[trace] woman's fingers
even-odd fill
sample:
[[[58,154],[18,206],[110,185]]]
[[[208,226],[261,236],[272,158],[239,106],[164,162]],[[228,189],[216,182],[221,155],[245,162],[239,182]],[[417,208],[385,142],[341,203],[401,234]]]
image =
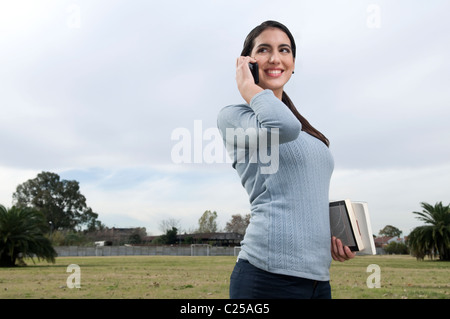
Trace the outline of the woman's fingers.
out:
[[[236,76],[236,80],[238,88],[242,96],[249,105],[253,96],[263,90],[258,86],[254,83],[254,79],[248,64],[252,63],[257,61],[253,58],[248,56],[242,56],[237,59]]]
[[[337,261],[343,262],[344,261],[351,259],[355,257],[356,253],[352,252],[349,247],[343,245],[341,240],[340,240],[333,236],[331,240],[332,240],[331,251],[332,258]]]
[[[237,59],[237,63],[236,67],[237,67],[236,75],[239,80],[250,80],[252,79],[252,75],[250,69],[248,65],[250,63],[255,63],[252,61],[256,61],[256,60],[250,57],[244,57],[242,56]]]
[[[238,67],[239,63],[255,63],[258,61],[254,58],[249,56],[241,56],[237,58],[237,65]]]

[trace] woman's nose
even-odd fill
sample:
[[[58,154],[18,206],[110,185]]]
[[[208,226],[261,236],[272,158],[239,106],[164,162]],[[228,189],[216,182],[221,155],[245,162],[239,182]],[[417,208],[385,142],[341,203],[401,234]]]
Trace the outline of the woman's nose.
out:
[[[272,53],[270,57],[269,62],[273,64],[276,64],[280,62],[280,60],[279,56],[277,52],[273,52],[275,53]]]

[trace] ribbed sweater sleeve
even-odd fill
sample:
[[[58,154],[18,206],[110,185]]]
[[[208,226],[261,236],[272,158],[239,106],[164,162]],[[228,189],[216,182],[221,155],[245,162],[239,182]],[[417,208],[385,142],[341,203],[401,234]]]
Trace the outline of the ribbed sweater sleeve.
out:
[[[285,104],[276,97],[271,90],[264,90],[253,97],[249,105],[245,104],[237,105],[231,105],[222,109],[218,117],[218,128],[225,139],[227,128],[240,129],[247,130],[248,128],[255,129],[254,132],[259,136],[269,131],[274,132],[274,129],[277,129],[279,135],[278,140],[280,144],[295,140],[298,136],[301,130],[301,124]],[[251,133],[250,129],[247,133]]]

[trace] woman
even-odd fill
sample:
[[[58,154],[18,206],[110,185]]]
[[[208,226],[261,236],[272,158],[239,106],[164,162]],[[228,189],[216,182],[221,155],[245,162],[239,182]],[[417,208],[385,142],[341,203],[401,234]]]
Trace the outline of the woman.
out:
[[[331,289],[329,283],[329,267],[332,259],[342,261],[353,258],[354,254],[338,240],[330,237],[329,214],[329,184],[334,165],[327,138],[312,126],[299,113],[283,89],[294,72],[295,66],[296,46],[293,36],[284,25],[275,21],[266,21],[252,30],[246,38],[241,56],[237,59],[236,80],[239,91],[247,104],[231,105],[221,109],[218,118],[218,126],[242,183],[248,193],[251,206],[251,220],[241,245],[241,251],[230,279],[230,298],[248,299],[259,298],[331,298]],[[267,133],[266,143],[256,145],[267,145],[267,153],[278,155],[276,170],[265,174],[260,170],[267,165],[267,161],[256,160],[249,149],[251,132],[255,132],[259,142]],[[247,141],[242,143],[226,135],[232,132],[248,132]],[[259,63],[259,83],[256,85],[248,63]],[[239,153],[246,147],[249,154],[245,161]]]

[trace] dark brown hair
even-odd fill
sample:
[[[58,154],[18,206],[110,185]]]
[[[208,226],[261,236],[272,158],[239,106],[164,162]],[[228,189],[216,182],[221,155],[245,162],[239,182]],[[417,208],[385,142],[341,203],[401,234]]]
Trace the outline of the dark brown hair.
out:
[[[248,35],[245,40],[241,56],[250,56],[254,46],[254,42],[257,37],[265,30],[269,28],[278,28],[286,34],[290,40],[291,44],[291,48],[294,60],[296,56],[296,45],[293,36],[287,27],[277,21],[273,21],[269,20],[264,22],[258,26],[253,29]],[[282,96],[282,102],[287,105],[287,106],[297,118],[302,125],[302,130],[311,135],[317,138],[329,147],[329,140],[320,132],[316,129],[300,114],[291,100],[284,90]]]

